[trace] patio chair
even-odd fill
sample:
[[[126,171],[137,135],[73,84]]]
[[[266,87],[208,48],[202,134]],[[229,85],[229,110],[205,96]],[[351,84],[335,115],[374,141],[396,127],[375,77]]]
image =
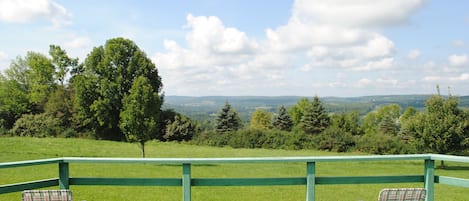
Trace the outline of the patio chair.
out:
[[[73,201],[72,194],[73,193],[69,190],[26,190],[22,192],[22,201]]]
[[[383,189],[380,191],[378,201],[425,201],[426,195],[426,190],[423,188],[385,188],[387,189]]]

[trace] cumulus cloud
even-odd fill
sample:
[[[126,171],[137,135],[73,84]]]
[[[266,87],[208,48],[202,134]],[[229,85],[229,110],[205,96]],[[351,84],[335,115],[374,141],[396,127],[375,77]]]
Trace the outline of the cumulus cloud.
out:
[[[70,22],[71,13],[59,4],[51,0],[0,0],[0,21],[11,23],[26,23],[38,20],[48,20],[52,22],[54,26],[59,26],[71,23]]]
[[[454,81],[469,81],[469,73],[464,73],[459,76],[449,78]]]
[[[187,23],[185,28],[190,30],[186,35],[186,39],[187,47],[180,46],[176,41],[170,40],[164,40],[165,53],[159,52],[155,54],[153,58],[168,86],[178,85],[177,86],[190,84],[193,88],[198,88],[206,93],[217,93],[220,88],[225,88],[233,85],[229,84],[235,82],[243,83],[245,88],[250,81],[257,80],[281,80],[284,74],[279,70],[288,63],[288,56],[277,52],[267,51],[259,45],[257,41],[251,39],[243,32],[233,27],[226,27],[218,17],[212,16],[194,16],[190,14],[186,17]],[[209,86],[219,86],[217,87],[207,87]]]
[[[294,12],[293,16],[302,20],[322,24],[331,24],[343,27],[380,27],[394,25],[399,25],[408,23],[411,15],[417,10],[423,6],[424,1],[420,0],[395,0],[391,1],[383,0],[362,0],[358,1],[340,0],[296,0],[293,8]]]
[[[81,36],[77,37],[74,37],[70,40],[64,43],[64,46],[67,48],[86,48],[90,47],[92,43],[90,38]]]
[[[340,68],[358,71],[369,71],[387,69],[391,68],[394,63],[395,46],[393,41],[375,30],[379,27],[386,27],[407,24],[411,15],[424,5],[424,0],[400,0],[394,1],[378,0],[364,0],[358,1],[336,0],[297,0],[294,4],[291,16],[287,24],[266,31],[267,40],[270,48],[280,51],[288,52],[295,51],[306,51],[310,59],[309,63],[302,65],[301,70],[308,71],[317,68]]]
[[[373,83],[373,81],[369,79],[365,78],[363,78],[359,80],[356,85],[358,87],[365,87]]]
[[[409,51],[407,55],[407,58],[411,60],[414,60],[420,57],[421,53],[418,49],[413,49]]]
[[[209,17],[201,16],[196,17],[190,14],[187,17],[187,27],[191,28],[191,32],[185,37],[188,42],[190,47],[195,50],[207,51],[211,51],[212,53],[227,54],[241,54],[250,52],[256,45],[254,42],[250,41],[244,32],[242,32],[235,28],[231,27],[226,28],[218,17],[212,16]]]
[[[205,90],[219,90],[208,86],[214,85],[229,90],[229,86],[239,85],[239,90],[255,88],[262,83],[269,87],[280,86],[286,81],[288,75],[295,71],[307,72],[317,68],[356,71],[381,71],[393,68],[395,64],[395,43],[377,30],[384,27],[408,24],[411,15],[424,4],[424,0],[362,0],[358,1],[336,0],[295,0],[292,10],[292,14],[286,24],[265,29],[265,39],[254,40],[244,32],[234,27],[226,26],[221,19],[215,16],[199,16],[187,15],[185,27],[188,31],[185,38],[186,47],[173,40],[164,40],[165,51],[156,53],[153,59],[159,68],[167,87],[189,85]],[[320,86],[333,87],[347,87],[347,80],[339,80]],[[373,83],[395,84],[396,80],[374,80]],[[358,85],[365,85],[369,80],[361,80]]]
[[[468,56],[465,54],[461,55],[452,55],[448,57],[449,64],[452,66],[463,66],[468,64],[469,60]]]
[[[463,73],[463,74],[452,76],[439,76],[435,75],[431,76],[427,76],[423,78],[423,81],[432,82],[456,82],[469,81],[469,73]]]
[[[380,60],[374,61],[370,61],[366,63],[365,64],[365,65],[352,68],[352,70],[357,71],[368,71],[382,69],[380,70],[387,69],[388,69],[392,67],[394,62],[394,58],[390,57],[388,58],[384,58]]]

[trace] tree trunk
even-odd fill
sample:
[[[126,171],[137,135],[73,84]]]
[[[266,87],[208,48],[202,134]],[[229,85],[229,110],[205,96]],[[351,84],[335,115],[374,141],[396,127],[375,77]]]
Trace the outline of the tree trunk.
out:
[[[144,148],[145,143],[144,142],[140,142],[141,146],[142,154],[142,158],[145,158],[145,146]]]
[[[441,160],[440,165],[442,169],[446,169],[445,168],[444,160]]]

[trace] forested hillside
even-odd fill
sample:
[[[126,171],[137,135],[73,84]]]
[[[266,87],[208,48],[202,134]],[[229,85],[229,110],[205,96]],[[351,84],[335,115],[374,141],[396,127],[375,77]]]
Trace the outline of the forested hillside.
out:
[[[178,112],[186,115],[196,120],[204,120],[211,117],[214,118],[222,106],[228,101],[238,112],[243,121],[249,121],[251,115],[256,109],[261,108],[270,112],[274,112],[282,105],[289,107],[297,103],[302,97],[298,96],[279,96],[275,97],[261,96],[206,96],[200,97],[178,96],[166,96],[163,108],[171,108]],[[384,95],[380,96],[345,97],[320,97],[327,110],[332,113],[337,113],[355,111],[359,112],[361,116],[381,106],[392,104],[397,104],[404,109],[411,106],[419,110],[423,110],[425,100],[431,97],[431,95]],[[459,96],[459,107],[469,107],[469,96]]]
[[[0,136],[49,137],[73,137],[135,142],[140,144],[143,158],[145,155],[145,143],[152,140],[167,141],[184,141],[200,145],[229,146],[236,148],[304,149],[317,149],[341,152],[356,151],[378,154],[397,153],[446,153],[467,154],[469,150],[469,97],[459,97],[451,94],[447,96],[441,95],[438,85],[435,95],[398,95],[355,97],[350,98],[282,96],[276,97],[250,96],[222,96],[196,97],[164,96],[162,80],[155,65],[133,41],[122,38],[108,39],[105,44],[94,48],[83,62],[68,56],[65,50],[52,44],[48,55],[30,51],[24,56],[18,56],[4,72],[0,73]]]

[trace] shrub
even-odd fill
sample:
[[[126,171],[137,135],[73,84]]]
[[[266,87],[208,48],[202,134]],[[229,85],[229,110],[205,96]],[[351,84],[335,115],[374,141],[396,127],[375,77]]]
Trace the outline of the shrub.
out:
[[[233,133],[233,134],[228,142],[228,145],[234,148],[262,148],[262,146],[265,140],[265,135],[263,131],[258,129],[247,129],[245,130],[241,130]]]
[[[231,136],[232,132],[225,132],[221,133],[213,131],[208,131],[204,132],[196,133],[193,137],[191,143],[198,145],[218,146],[219,147],[227,146],[230,139],[230,134]]]
[[[257,148],[280,149],[289,149],[293,150],[304,149],[309,149],[313,148],[312,136],[301,133],[296,133],[277,130],[246,129],[233,132],[222,133],[214,132],[203,132],[195,135],[191,142],[199,145],[220,146],[224,146],[228,145],[234,148]]]
[[[355,145],[355,141],[353,135],[348,132],[346,132],[339,128],[335,127],[329,127],[329,128],[325,130],[320,134],[316,136],[314,140],[318,149],[339,152],[346,152],[351,150]]]
[[[365,135],[358,140],[357,149],[364,152],[375,154],[406,154],[415,152],[415,148],[409,144],[402,140],[397,136],[392,136],[381,134],[376,134],[372,135]]]
[[[10,131],[11,135],[22,136],[40,137],[57,136],[64,130],[61,126],[61,121],[56,118],[43,113],[44,114],[38,114],[34,115],[30,114],[25,114],[20,117],[15,123],[13,127]]]

